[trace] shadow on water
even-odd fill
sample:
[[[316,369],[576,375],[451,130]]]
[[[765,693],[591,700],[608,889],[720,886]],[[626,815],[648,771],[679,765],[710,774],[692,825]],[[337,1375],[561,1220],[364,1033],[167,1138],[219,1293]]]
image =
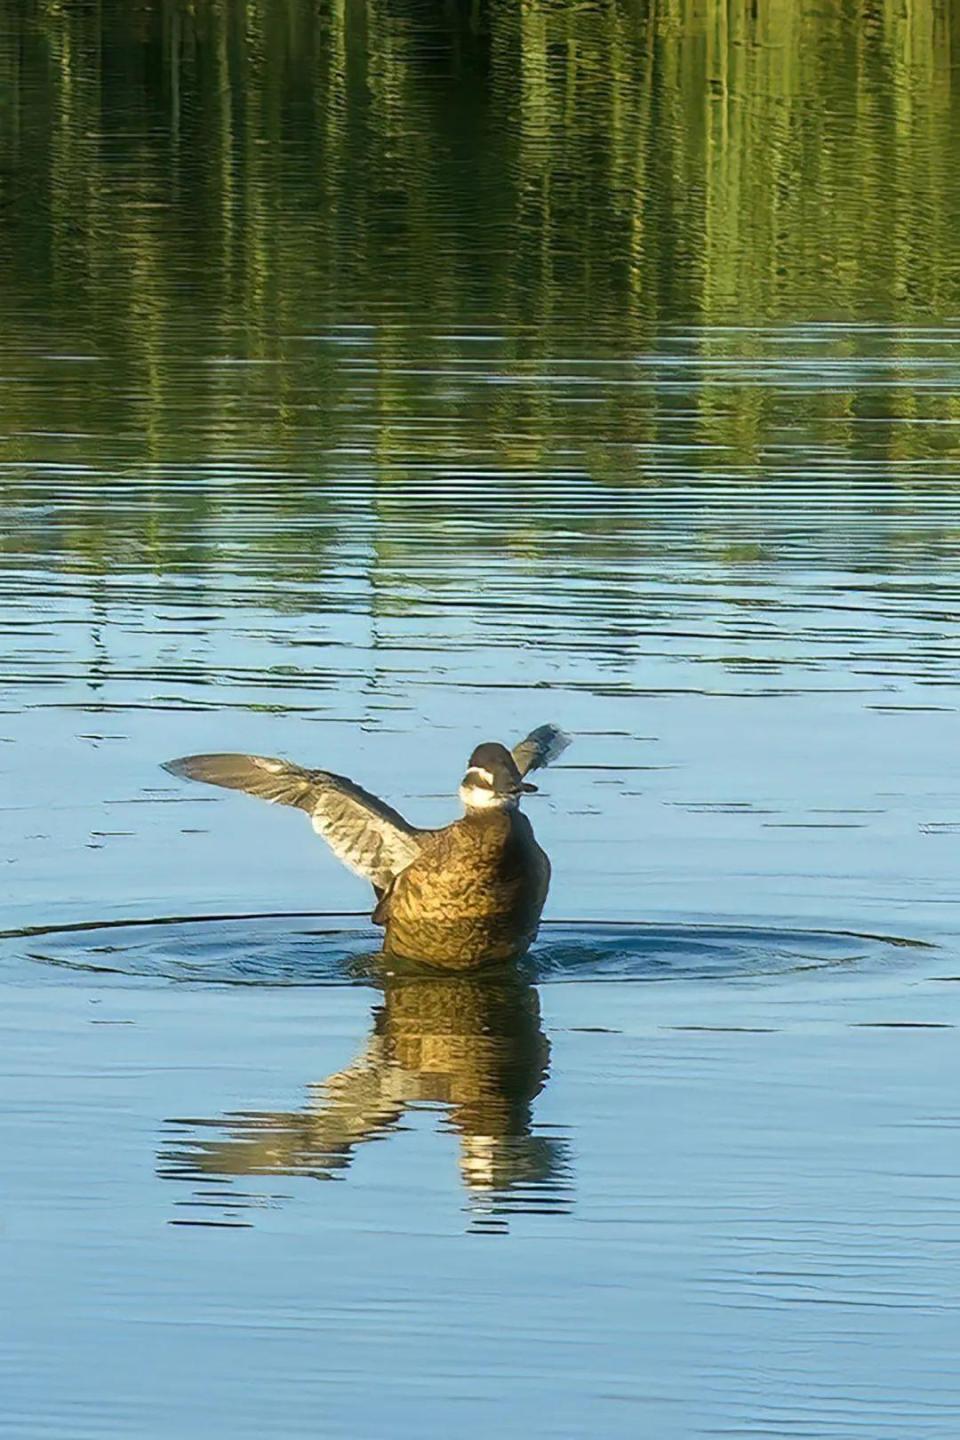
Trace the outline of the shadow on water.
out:
[[[562,1137],[533,1131],[531,1106],[547,1080],[550,1046],[541,1026],[539,996],[528,979],[514,970],[477,978],[385,975],[371,1033],[358,1057],[346,1068],[311,1086],[305,1106],[293,1111],[245,1111],[212,1119],[171,1119],[171,1136],[160,1152],[161,1174],[199,1187],[185,1206],[203,1212],[243,1209],[244,1198],[210,1189],[210,1182],[246,1176],[293,1176],[334,1179],[351,1164],[356,1146],[399,1132],[411,1107],[439,1108],[444,1126],[459,1138],[459,1172],[470,1196],[475,1228],[502,1228],[510,1211],[554,1212],[568,1208],[571,1183],[567,1143]],[[207,1219],[188,1219],[172,1223],[205,1224]]]

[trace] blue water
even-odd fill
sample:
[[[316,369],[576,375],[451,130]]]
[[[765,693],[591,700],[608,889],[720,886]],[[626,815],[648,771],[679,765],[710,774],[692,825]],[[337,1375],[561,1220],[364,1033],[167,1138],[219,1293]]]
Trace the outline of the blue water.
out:
[[[0,1108],[0,1435],[11,1440],[397,1440],[438,1436],[956,1440],[956,1258],[960,1237],[957,713],[960,709],[960,357],[955,17],[939,0],[886,9],[552,3],[159,5],[18,3],[0,13]],[[423,826],[452,820],[466,756],[482,739],[514,740],[550,720],[575,736],[526,808],[554,869],[545,927],[526,966],[480,979],[397,972],[378,957],[368,887],[336,862],[299,813],[176,781],[159,767],[170,756],[226,748],[282,756],[351,775]]]

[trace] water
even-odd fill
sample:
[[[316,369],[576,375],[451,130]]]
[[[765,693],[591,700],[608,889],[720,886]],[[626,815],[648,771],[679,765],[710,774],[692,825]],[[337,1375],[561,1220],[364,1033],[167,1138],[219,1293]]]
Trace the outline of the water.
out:
[[[2,1287],[14,1299],[0,1331],[0,1433],[16,1440],[252,1436],[635,1436],[955,1437],[957,1166],[957,714],[960,701],[960,273],[956,7],[927,0],[904,5],[532,3],[102,3],[12,0],[0,7],[0,738]],[[529,967],[480,982],[385,973],[366,917],[368,896],[294,813],[178,782],[158,768],[170,755],[224,748],[284,755],[351,774],[423,825],[447,820],[468,750],[550,720],[577,736],[526,808],[555,866],[549,920]]]

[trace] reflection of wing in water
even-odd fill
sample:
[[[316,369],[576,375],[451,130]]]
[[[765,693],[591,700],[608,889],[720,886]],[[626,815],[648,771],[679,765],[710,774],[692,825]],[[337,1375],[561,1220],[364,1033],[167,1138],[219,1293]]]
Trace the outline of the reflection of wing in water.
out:
[[[390,1069],[381,1040],[374,1034],[363,1053],[347,1068],[312,1088],[315,1097],[304,1109],[291,1111],[240,1111],[212,1120],[193,1119],[169,1122],[184,1133],[180,1148],[163,1151],[161,1158],[163,1173],[173,1178],[283,1174],[330,1178],[350,1163],[353,1144],[378,1137],[397,1127],[405,1103],[392,1098],[389,1087]],[[205,1138],[203,1130],[227,1131],[227,1138]]]
[[[469,1190],[498,1198],[495,1211],[566,1208],[570,1184],[565,1141],[532,1131],[532,1104],[548,1076],[549,1045],[541,1027],[537,991],[513,971],[508,977],[389,977],[367,1046],[349,1067],[312,1086],[310,1102],[301,1110],[286,1112],[240,1112],[212,1120],[175,1121],[179,1140],[160,1154],[162,1173],[172,1178],[199,1181],[243,1175],[304,1175],[330,1179],[350,1163],[354,1146],[398,1129],[407,1106],[424,1103],[444,1108],[447,1126],[460,1137],[462,1179]]]

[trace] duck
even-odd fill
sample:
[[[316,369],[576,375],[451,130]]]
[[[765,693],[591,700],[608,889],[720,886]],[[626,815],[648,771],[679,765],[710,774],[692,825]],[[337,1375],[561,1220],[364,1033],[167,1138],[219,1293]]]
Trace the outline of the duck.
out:
[[[550,859],[537,843],[530,823],[519,807],[522,797],[538,789],[524,777],[554,762],[572,741],[557,724],[540,725],[511,749],[498,742],[485,741],[473,749],[458,789],[464,815],[444,828],[428,829],[412,826],[397,810],[347,777],[329,771],[305,768],[288,760],[249,754],[217,753],[191,755],[168,761],[163,768],[175,776],[249,793],[274,804],[283,804],[306,811],[315,830],[348,868],[370,881],[376,898],[371,920],[384,929],[383,954],[458,972],[521,960],[536,937],[551,878]]]

